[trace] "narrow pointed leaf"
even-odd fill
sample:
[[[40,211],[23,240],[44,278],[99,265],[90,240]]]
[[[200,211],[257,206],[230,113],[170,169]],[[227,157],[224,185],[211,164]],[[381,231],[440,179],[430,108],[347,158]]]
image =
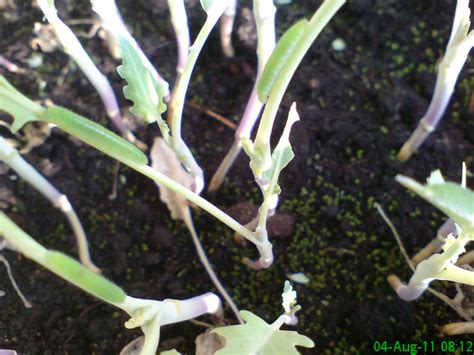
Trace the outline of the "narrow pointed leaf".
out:
[[[274,84],[276,81],[279,74],[285,65],[293,51],[297,46],[309,25],[308,21],[304,19],[291,26],[283,35],[277,44],[266,64],[260,79],[257,84],[257,91],[259,99],[262,103],[266,102]]]

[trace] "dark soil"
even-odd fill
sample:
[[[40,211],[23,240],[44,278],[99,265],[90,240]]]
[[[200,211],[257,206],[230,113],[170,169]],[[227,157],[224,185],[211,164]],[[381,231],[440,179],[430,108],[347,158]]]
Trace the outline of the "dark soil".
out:
[[[449,180],[460,181],[461,161],[474,170],[474,131],[472,115],[472,59],[465,67],[443,122],[409,162],[401,164],[394,157],[428,106],[435,81],[435,64],[447,45],[455,2],[446,0],[426,1],[350,0],[324,31],[299,68],[281,106],[275,132],[280,132],[291,103],[296,100],[301,118],[290,137],[297,157],[281,175],[282,197],[279,215],[273,220],[278,235],[273,238],[276,263],[269,269],[253,273],[240,263],[242,256],[256,257],[254,247],[235,244],[231,231],[205,213],[195,212],[194,219],[204,245],[218,275],[241,309],[248,309],[271,323],[281,312],[281,292],[287,273],[303,272],[311,279],[308,285],[294,284],[302,309],[296,329],[314,340],[317,346],[307,354],[371,354],[374,341],[441,341],[439,326],[460,319],[454,311],[428,293],[412,304],[400,301],[386,282],[386,276],[394,272],[407,281],[411,274],[387,226],[373,208],[374,201],[382,204],[398,229],[409,253],[413,254],[433,238],[444,217],[425,202],[406,191],[393,180],[397,173],[423,180],[438,167]],[[25,155],[72,201],[88,233],[93,258],[107,276],[133,296],[153,299],[186,298],[215,289],[199,262],[188,233],[181,223],[172,221],[154,183],[125,167],[120,167],[117,199],[110,200],[116,164],[104,155],[56,130],[46,142]],[[141,333],[123,328],[126,315],[78,290],[17,253],[5,251],[19,285],[34,306],[25,310],[2,269],[0,285],[7,295],[0,299],[0,348],[16,349],[20,353],[84,353],[113,354]],[[21,75],[0,70],[18,89],[36,99],[49,99],[110,126],[100,100],[84,77],[63,52],[43,53],[30,49],[33,23],[42,21],[40,11],[31,8],[31,1],[15,1],[17,9],[7,8],[0,12],[0,54],[27,68],[26,59],[39,55],[44,64]],[[249,1],[241,1],[236,26],[234,59],[224,59],[215,32],[210,38],[197,65],[187,99],[238,122],[254,80],[256,63],[253,40],[236,35],[243,24],[242,10],[251,6]],[[11,171],[0,176],[0,199],[7,214],[46,247],[76,255],[72,233],[63,215]],[[173,83],[176,47],[164,0],[148,1],[118,1],[127,23],[159,71]],[[187,106],[184,113],[184,136],[210,179],[233,139],[233,131],[199,111]],[[219,193],[203,196],[238,217],[249,207],[248,203],[259,206],[260,196],[250,173],[246,156],[241,156]],[[194,353],[194,338],[206,329],[188,322],[162,328],[161,343],[163,349],[175,347],[181,352]],[[122,83],[104,43],[97,37],[82,41],[93,58],[111,79],[124,111],[128,105],[121,92]],[[310,15],[321,1],[295,1],[290,5],[279,7],[277,24],[280,34],[299,18]],[[59,1],[62,18],[91,18],[89,1]],[[192,33],[196,35],[205,16],[193,0],[189,15]],[[137,126],[136,134],[149,145],[158,133],[157,126]],[[348,48],[338,53],[331,48],[331,42],[339,37],[345,40]],[[453,296],[454,286],[436,281],[432,286]],[[225,323],[236,322],[227,308]],[[6,128],[0,125],[0,134],[11,137]],[[74,26],[75,30],[88,30],[88,26]],[[205,316],[201,321],[220,323]]]

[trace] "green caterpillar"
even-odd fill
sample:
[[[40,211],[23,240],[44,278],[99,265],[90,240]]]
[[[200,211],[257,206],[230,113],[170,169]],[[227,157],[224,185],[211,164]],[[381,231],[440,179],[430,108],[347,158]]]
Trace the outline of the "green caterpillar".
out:
[[[115,304],[121,303],[125,300],[126,296],[125,292],[119,287],[110,281],[101,276],[94,273],[72,258],[60,252],[54,251],[48,251],[46,258],[46,266],[52,271],[69,282],[99,298],[107,302]]]
[[[53,106],[48,108],[42,113],[41,118],[47,122],[56,124],[59,128],[101,151],[120,161],[142,164],[147,164],[148,160],[145,154],[135,146],[109,130],[98,124],[82,116],[64,108],[57,106]]]
[[[260,78],[257,84],[257,91],[259,99],[262,103],[266,102],[274,84],[279,74],[293,51],[297,46],[300,40],[303,36],[310,22],[304,19],[296,23],[286,31],[278,42],[275,48],[267,62]]]

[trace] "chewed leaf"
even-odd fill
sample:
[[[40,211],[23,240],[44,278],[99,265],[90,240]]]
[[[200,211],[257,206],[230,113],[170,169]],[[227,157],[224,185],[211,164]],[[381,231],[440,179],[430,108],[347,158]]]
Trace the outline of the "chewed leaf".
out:
[[[176,156],[175,152],[170,148],[161,137],[157,137],[154,141],[150,154],[153,169],[158,171],[189,189],[191,189],[194,182],[193,177],[185,170]],[[157,184],[160,191],[160,198],[167,206],[171,213],[173,219],[184,219],[183,212],[189,207],[187,200],[182,196],[162,186]]]
[[[161,114],[166,110],[166,106],[163,101],[163,96],[166,90],[165,85],[160,85],[149,71],[144,65],[136,49],[125,38],[120,38],[120,50],[123,64],[118,67],[117,71],[122,78],[126,80],[128,85],[123,88],[124,96],[135,104],[129,109],[133,114],[144,118],[149,123],[157,121],[161,121]]]
[[[258,99],[263,103],[266,102],[276,80],[279,74],[302,37],[308,27],[309,23],[307,20],[301,20],[289,28],[283,35],[277,44],[266,64],[260,79],[257,84]]]
[[[309,348],[314,347],[314,342],[309,338],[294,331],[288,331],[280,330],[278,325],[267,323],[259,317],[248,311],[240,311],[240,315],[246,323],[242,325],[237,325],[218,328],[210,333],[216,333],[226,339],[226,344],[224,348],[216,352],[217,355],[254,354],[268,355],[277,354],[284,354],[289,355],[298,353],[295,347],[300,346]]]
[[[278,179],[280,173],[289,163],[295,156],[290,143],[289,138],[290,132],[293,124],[299,120],[299,116],[296,110],[296,105],[297,104],[293,103],[290,109],[289,115],[283,132],[277,145],[274,150],[272,154],[272,168],[264,172],[263,176],[269,181],[275,180],[273,194],[280,194],[280,188],[276,183]]]
[[[460,185],[450,182],[445,182],[439,174],[432,174],[427,184],[423,186],[412,179],[404,176],[398,175],[395,179],[404,186],[415,192],[423,198],[439,209],[461,226],[462,229],[470,229],[474,228],[474,193],[471,189],[464,188]]]

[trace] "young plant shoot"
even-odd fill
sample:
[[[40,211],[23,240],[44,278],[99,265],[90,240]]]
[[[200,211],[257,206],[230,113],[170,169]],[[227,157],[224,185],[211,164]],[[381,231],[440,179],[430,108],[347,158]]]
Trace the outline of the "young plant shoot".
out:
[[[148,59],[139,46],[134,38],[130,34],[125,25],[114,0],[91,0],[93,11],[97,13],[101,19],[103,28],[107,31],[108,37],[113,39],[113,42],[117,44],[120,48],[123,41],[127,42],[134,50],[149,73],[162,89],[164,97],[169,96],[169,85],[160,75]]]
[[[0,160],[4,162],[14,170],[25,180],[33,186],[48,199],[52,202],[53,205],[64,213],[68,220],[74,232],[78,246],[80,259],[85,266],[98,274],[100,268],[97,268],[91,260],[86,236],[84,230],[76,213],[69,201],[66,195],[62,194],[48,181],[32,166],[22,158],[18,151],[9,145],[1,135],[0,138]]]
[[[69,256],[60,252],[46,249],[23,231],[1,211],[0,213],[0,233],[16,250],[75,286],[105,302],[121,309],[130,315],[130,319],[125,323],[125,327],[129,329],[140,327],[144,333],[145,339],[140,354],[147,355],[156,353],[160,336],[160,327],[169,324],[185,321],[209,313],[216,313],[221,309],[220,300],[214,293],[208,293],[186,300],[179,300],[167,299],[160,301],[130,297],[117,285],[105,278],[92,272]]]
[[[209,185],[209,191],[216,191],[221,185],[227,173],[241,152],[243,139],[248,139],[259,116],[263,107],[263,103],[258,100],[257,91],[257,85],[267,61],[275,47],[275,17],[276,9],[273,4],[273,0],[253,0],[253,11],[256,24],[258,39],[257,49],[258,69],[255,84],[248,101],[240,123],[235,133],[234,143],[213,176]]]
[[[181,135],[181,124],[185,98],[193,69],[202,48],[212,29],[226,8],[226,1],[202,1],[201,5],[208,15],[206,21],[191,48],[185,65],[174,89],[171,101],[168,107],[168,123],[161,118],[161,114],[167,109],[163,101],[164,87],[154,77],[134,46],[125,39],[121,39],[121,53],[124,63],[117,69],[121,77],[126,80],[128,85],[124,87],[124,95],[134,103],[131,112],[144,118],[149,123],[157,121],[164,140],[176,154],[179,160],[193,176],[194,182],[192,190],[198,194],[204,189],[204,177],[203,172],[192,155],[191,151],[184,142]]]
[[[262,192],[264,200],[259,211],[259,215],[253,222],[258,220],[256,234],[259,240],[263,245],[267,245],[268,239],[266,224],[267,217],[276,209],[278,202],[278,196],[280,192],[277,182],[280,171],[289,163],[293,156],[288,139],[290,127],[299,118],[293,105],[286,126],[279,143],[273,154],[271,153],[270,140],[274,121],[283,96],[296,69],[313,42],[325,26],[345,2],[345,0],[326,0],[315,13],[310,21],[304,20],[299,21],[288,30],[277,43],[276,47],[267,62],[263,72],[257,84],[257,91],[259,99],[262,103],[266,103],[265,109],[260,122],[255,140],[243,138],[243,147],[246,153],[250,158],[250,166],[256,181]],[[266,260],[262,258],[256,263],[247,259],[243,261],[253,268],[257,269],[268,266],[259,263]],[[267,255],[272,254],[267,249]],[[265,261],[272,263],[271,259]],[[262,250],[260,255],[265,255]]]
[[[427,111],[410,137],[403,146],[398,154],[398,159],[402,161],[408,160],[411,156],[423,143],[427,138],[431,132],[433,132],[440,121],[446,109],[453,92],[458,77],[471,49],[474,45],[474,30],[469,32],[470,24],[470,17],[469,0],[458,0],[457,2],[451,35],[444,55],[438,66],[438,72],[433,96]]]
[[[148,177],[157,183],[179,194],[206,211],[254,244],[262,254],[260,257],[264,266],[269,266],[274,257],[271,253],[271,244],[267,241],[261,241],[254,232],[250,231],[218,208],[197,194],[147,165],[148,159],[138,148],[107,129],[90,120],[64,108],[55,106],[45,108],[35,103],[16,90],[4,77],[0,75],[0,110],[7,112],[15,118],[11,128],[14,133],[20,129],[26,123],[32,121],[41,121],[55,124],[61,129],[97,149]]]
[[[38,0],[38,4],[43,12],[46,18],[51,25],[56,36],[62,45],[66,53],[71,57],[98,92],[105,107],[107,114],[117,128],[126,139],[132,142],[138,142],[122,117],[120,111],[114,92],[107,78],[102,74],[84,49],[75,35],[61,20],[57,15],[57,11],[54,4],[54,0]]]
[[[186,64],[173,92],[173,96],[168,108],[168,123],[171,127],[171,147],[175,152],[182,164],[189,170],[195,181],[195,183],[193,191],[199,194],[204,188],[204,180],[203,171],[196,162],[190,150],[183,141],[181,133],[182,120],[185,98],[193,70],[204,44],[210,33],[228,5],[229,1],[205,0],[201,0],[201,4],[207,15],[206,21],[201,29],[190,50]]]
[[[252,229],[256,227],[255,232],[259,240],[264,248],[260,250],[260,254],[268,258],[260,258],[256,263],[248,259],[243,259],[244,263],[256,270],[268,267],[273,261],[272,246],[268,239],[266,224],[268,217],[272,216],[278,204],[278,196],[281,190],[278,184],[278,179],[281,172],[289,163],[294,158],[294,154],[289,139],[291,129],[294,123],[299,120],[299,116],[296,110],[296,106],[295,102],[291,107],[285,127],[279,141],[272,154],[272,163],[271,168],[265,171],[260,178],[255,177],[261,190],[263,197],[263,201],[260,207],[258,217],[249,223]],[[253,152],[244,146],[248,155],[253,154]]]
[[[246,323],[241,325],[228,326],[212,330],[211,334],[215,333],[225,338],[225,346],[216,352],[216,355],[259,354],[283,354],[288,355],[299,354],[295,347],[300,346],[308,348],[314,347],[314,342],[309,338],[294,331],[279,330],[285,324],[291,323],[295,313],[302,308],[296,304],[296,291],[293,290],[290,283],[286,281],[282,296],[284,312],[271,324],[266,323],[265,321],[249,311],[241,311],[240,314]]]
[[[433,280],[444,280],[474,286],[474,272],[456,265],[459,256],[465,252],[465,248],[468,243],[474,240],[474,192],[466,188],[464,177],[461,185],[445,181],[439,171],[435,171],[431,175],[424,186],[407,177],[397,176],[397,181],[423,198],[439,209],[454,221],[457,229],[457,236],[450,234],[445,240],[442,253],[433,255],[427,259],[419,263],[408,285],[401,283],[399,279],[393,275],[389,277],[389,281],[396,291],[400,298],[406,301],[411,301],[419,297],[428,287]]]

